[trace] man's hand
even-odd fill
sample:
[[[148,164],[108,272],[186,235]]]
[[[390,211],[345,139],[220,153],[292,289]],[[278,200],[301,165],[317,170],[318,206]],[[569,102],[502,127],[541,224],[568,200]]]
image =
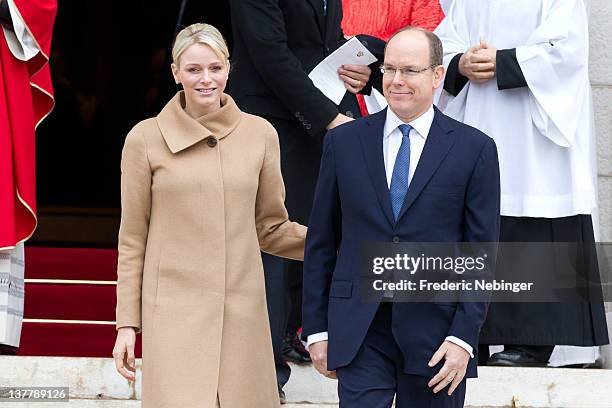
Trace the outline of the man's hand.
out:
[[[123,327],[118,330],[116,341],[113,351],[113,355],[117,370],[126,380],[134,381],[136,369],[135,364],[135,355],[134,350],[136,338],[135,328],[130,327]]]
[[[496,58],[497,48],[490,46],[482,39],[480,45],[481,48],[476,53],[477,56],[493,64],[493,71],[496,72]]]
[[[327,126],[327,130],[330,130],[342,124],[352,121],[353,119],[345,115],[339,113]]]
[[[428,385],[430,388],[435,386],[432,392],[437,393],[450,384],[448,395],[451,395],[464,378],[465,376],[470,355],[465,349],[449,341],[445,341],[434,354],[428,364],[431,368],[437,364],[444,358],[445,362],[443,366],[437,374],[429,381]]]
[[[368,66],[362,65],[354,65],[348,64],[340,67],[338,71],[339,76],[342,80],[346,89],[351,93],[356,94],[363,89],[369,80],[371,74],[371,70]]]
[[[481,43],[469,48],[461,57],[459,63],[459,72],[473,82],[478,83],[483,83],[495,77],[496,63],[496,49],[493,47],[489,47],[483,40]]]
[[[337,379],[335,371],[327,371],[327,357],[328,341],[321,341],[311,344],[309,347],[309,352],[315,368],[318,372],[328,378]]]

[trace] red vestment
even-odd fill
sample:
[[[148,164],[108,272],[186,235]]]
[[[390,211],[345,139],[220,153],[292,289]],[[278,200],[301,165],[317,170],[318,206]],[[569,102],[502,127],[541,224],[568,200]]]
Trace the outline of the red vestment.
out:
[[[27,240],[33,233],[37,225],[35,191],[35,128],[49,114],[53,107],[53,92],[48,61],[50,52],[53,24],[57,8],[56,0],[13,0],[18,12],[39,49],[39,53],[28,61],[21,61],[14,56],[9,48],[4,34],[0,29],[0,250],[13,248],[17,243]]]

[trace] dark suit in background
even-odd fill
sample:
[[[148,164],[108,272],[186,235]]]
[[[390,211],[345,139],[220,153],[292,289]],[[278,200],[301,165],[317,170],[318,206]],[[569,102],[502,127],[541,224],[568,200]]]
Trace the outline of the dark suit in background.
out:
[[[230,0],[234,47],[232,55],[232,71],[230,75],[229,92],[243,111],[261,116],[270,121],[279,134],[281,153],[281,167],[286,189],[286,205],[291,219],[306,225],[310,213],[320,162],[323,138],[328,124],[340,113],[350,117],[359,117],[359,108],[355,96],[348,92],[338,107],[314,86],[307,73],[345,41],[340,26],[342,18],[341,2],[337,0],[237,0]],[[288,380],[290,371],[283,359],[281,350],[289,313],[291,314],[290,330],[297,330],[301,325],[301,297],[302,263],[283,261],[264,255],[264,268],[266,276],[266,287],[278,381],[281,386]],[[369,37],[366,44],[382,60],[384,42]],[[380,83],[379,71],[373,68],[370,82]],[[291,302],[286,296],[291,285]],[[361,92],[369,93],[370,85]]]

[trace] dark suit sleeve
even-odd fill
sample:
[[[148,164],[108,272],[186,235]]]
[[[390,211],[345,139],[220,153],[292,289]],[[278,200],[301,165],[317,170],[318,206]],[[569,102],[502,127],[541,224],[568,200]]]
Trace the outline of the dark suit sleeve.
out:
[[[499,50],[496,52],[496,73],[498,89],[501,90],[517,88],[523,87],[527,87],[528,85],[516,57],[516,48]]]
[[[459,72],[459,62],[461,57],[463,53],[455,55],[449,63],[445,77],[444,85],[444,89],[452,95],[457,96],[468,82],[468,78],[463,75]]]
[[[246,45],[255,68],[263,80],[287,108],[297,117],[303,116],[303,120],[311,125],[306,131],[313,136],[320,135],[339,112],[338,107],[316,88],[302,67],[300,62],[288,47],[286,29],[282,11],[279,6],[278,0],[230,0],[230,5],[233,24],[239,27],[239,34]]]
[[[500,182],[498,158],[496,146],[493,140],[489,139],[482,149],[467,187],[464,216],[465,222],[463,236],[464,242],[473,242],[494,243],[499,241],[500,215]],[[477,350],[479,333],[486,316],[488,304],[484,302],[459,302],[448,336],[455,336],[471,345],[473,349]]]
[[[0,24],[11,29],[13,28],[13,25],[7,0],[0,0]]]
[[[340,225],[341,213],[333,147],[333,130],[325,136],[323,156],[307,233],[303,271],[303,323],[302,336],[306,338],[312,334],[328,331],[327,319],[328,311],[329,292],[341,237],[341,229]]]

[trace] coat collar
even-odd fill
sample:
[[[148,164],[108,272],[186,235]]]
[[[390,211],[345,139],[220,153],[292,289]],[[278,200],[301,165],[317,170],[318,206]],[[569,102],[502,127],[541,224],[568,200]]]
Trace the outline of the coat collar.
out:
[[[165,141],[172,153],[176,153],[193,145],[208,137],[212,136],[218,139],[222,139],[234,130],[240,121],[241,117],[241,112],[233,100],[229,95],[225,94],[221,95],[221,108],[214,112],[195,119],[189,116],[184,109],[185,100],[183,91],[180,91],[169,101],[156,118],[161,133]]]
[[[368,116],[365,119],[367,126],[361,131],[361,138],[362,146],[368,171],[380,205],[389,222],[393,225],[394,221],[387,184],[383,153],[383,137],[386,114],[386,108],[378,112]]]
[[[434,106],[434,119],[428,135],[427,139],[398,218],[398,222],[408,209],[412,205],[437,169],[454,143],[454,139],[450,134],[453,130],[452,123]],[[365,118],[367,126],[361,134],[362,145],[371,180],[383,211],[391,225],[397,224],[393,217],[390,201],[383,156],[383,134],[386,115],[386,109]]]

